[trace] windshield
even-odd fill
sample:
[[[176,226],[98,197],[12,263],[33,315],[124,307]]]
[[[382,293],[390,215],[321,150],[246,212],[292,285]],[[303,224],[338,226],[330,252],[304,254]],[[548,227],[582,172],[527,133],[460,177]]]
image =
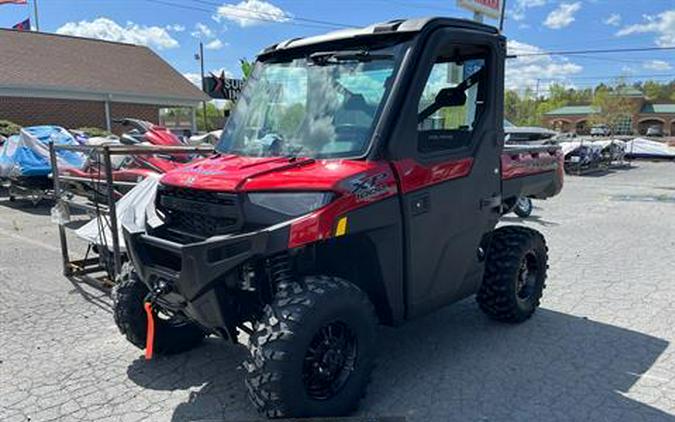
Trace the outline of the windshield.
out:
[[[259,157],[270,156],[299,156],[317,158],[353,157],[363,155],[367,150],[373,129],[392,83],[400,60],[402,45],[385,49],[365,51],[320,52],[285,62],[258,62],[224,130],[217,148],[219,152]]]

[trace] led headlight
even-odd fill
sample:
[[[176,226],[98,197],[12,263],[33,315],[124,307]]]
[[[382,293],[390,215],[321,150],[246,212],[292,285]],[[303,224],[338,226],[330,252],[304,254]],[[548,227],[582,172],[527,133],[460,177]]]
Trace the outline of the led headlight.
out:
[[[313,211],[329,203],[333,198],[333,194],[329,192],[294,192],[282,193],[278,192],[270,193],[250,193],[248,197],[252,204],[280,213],[290,216],[299,216]]]

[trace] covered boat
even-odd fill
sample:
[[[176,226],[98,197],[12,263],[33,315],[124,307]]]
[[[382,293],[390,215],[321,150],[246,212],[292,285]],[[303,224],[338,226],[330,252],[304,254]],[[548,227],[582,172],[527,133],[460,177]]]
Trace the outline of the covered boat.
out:
[[[49,152],[49,144],[62,145],[79,145],[68,131],[58,126],[35,126],[21,129],[20,133],[9,137],[0,150],[0,178],[10,189],[10,197],[12,197],[12,192],[17,190],[26,192],[43,191],[50,189],[52,184],[49,178],[51,167]],[[58,151],[57,158],[59,166],[81,168],[85,165],[86,161],[85,157],[82,153],[67,151]]]
[[[629,158],[641,158],[664,159],[675,159],[675,147],[670,146],[666,143],[662,142],[654,141],[642,138],[636,138],[626,143],[626,156]]]

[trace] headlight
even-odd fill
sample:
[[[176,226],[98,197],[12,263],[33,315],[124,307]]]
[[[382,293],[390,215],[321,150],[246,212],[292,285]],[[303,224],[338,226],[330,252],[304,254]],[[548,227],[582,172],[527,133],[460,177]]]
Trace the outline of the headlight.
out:
[[[250,193],[248,197],[252,204],[280,213],[290,216],[298,216],[309,213],[329,203],[333,199],[333,194],[329,192],[304,192],[282,193],[277,192],[273,193]]]

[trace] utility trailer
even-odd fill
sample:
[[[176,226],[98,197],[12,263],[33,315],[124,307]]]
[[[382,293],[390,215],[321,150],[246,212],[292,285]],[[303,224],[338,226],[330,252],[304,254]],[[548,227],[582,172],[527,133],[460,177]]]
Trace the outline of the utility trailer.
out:
[[[474,294],[480,307],[490,318],[514,324],[529,319],[539,305],[546,277],[547,249],[543,235],[523,226],[496,226],[510,202],[520,197],[549,198],[563,188],[562,152],[554,146],[504,146],[503,110],[506,39],[493,27],[458,19],[434,18],[394,21],[302,39],[289,40],[267,48],[258,57],[253,70],[212,156],[164,174],[145,220],[123,226],[131,261],[125,266],[113,294],[115,320],[122,334],[150,358],[155,353],[178,353],[196,346],[209,334],[238,342],[240,332],[249,335],[245,382],[253,405],[267,417],[339,416],[353,411],[364,392],[376,358],[376,324],[398,325]]]

